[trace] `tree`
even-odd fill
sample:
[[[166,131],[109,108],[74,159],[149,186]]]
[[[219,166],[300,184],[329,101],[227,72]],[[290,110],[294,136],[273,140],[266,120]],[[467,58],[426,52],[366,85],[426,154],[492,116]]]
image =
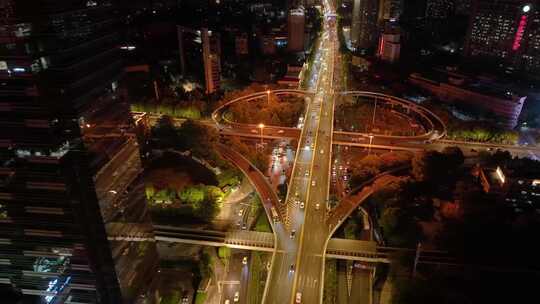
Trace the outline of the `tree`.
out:
[[[415,154],[412,160],[412,172],[414,177],[419,181],[432,181],[434,182],[439,179],[443,175],[447,173],[446,171],[447,167],[445,163],[442,154],[436,151],[428,151]]]
[[[213,200],[209,198],[205,198],[204,200],[194,206],[194,215],[201,219],[201,220],[208,221],[212,220],[216,216],[219,211],[219,209],[216,202]]]
[[[459,147],[455,146],[451,146],[453,147],[445,147],[442,152],[448,161],[448,166],[455,168],[459,167],[460,166],[464,163],[464,159],[465,159],[462,151]]]

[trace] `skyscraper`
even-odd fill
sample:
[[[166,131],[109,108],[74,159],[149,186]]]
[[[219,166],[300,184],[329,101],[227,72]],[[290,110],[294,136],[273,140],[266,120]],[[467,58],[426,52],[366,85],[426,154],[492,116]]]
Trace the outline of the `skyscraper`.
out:
[[[299,8],[295,9],[290,9],[288,17],[288,27],[287,25],[288,33],[288,51],[299,52],[304,50],[304,45],[305,17],[305,13],[303,8]]]
[[[402,12],[402,4],[403,6],[402,0],[380,0],[379,3],[379,18],[378,22],[381,24],[385,21],[393,21],[398,20]]]
[[[351,35],[351,41],[353,46],[358,49],[367,49],[374,48],[377,44],[377,40],[379,36],[378,28],[377,26],[379,5],[378,0],[354,0],[352,16]]]
[[[181,71],[184,75],[188,73],[196,75],[203,74],[207,94],[211,94],[220,89],[221,77],[221,51],[220,38],[219,34],[206,28],[202,28],[198,30],[182,26],[178,26],[177,31],[179,47]]]
[[[124,93],[119,87],[123,67],[118,48],[120,29],[112,1],[45,0],[37,2],[30,0],[0,0],[0,130],[0,265],[0,283],[21,291],[25,303],[133,303],[136,296],[148,286],[156,269],[156,254],[151,225],[144,201],[139,151]],[[125,238],[139,235],[135,240]]]
[[[465,46],[465,54],[471,56],[486,56],[499,59],[513,68],[530,72],[540,72],[540,8],[538,2],[523,0],[478,0],[473,3],[470,25]]]

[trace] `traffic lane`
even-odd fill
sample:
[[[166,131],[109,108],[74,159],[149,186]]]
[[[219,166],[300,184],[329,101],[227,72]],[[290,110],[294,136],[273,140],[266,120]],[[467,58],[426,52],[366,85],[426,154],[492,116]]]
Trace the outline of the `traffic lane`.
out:
[[[350,303],[367,304],[371,304],[372,294],[372,269],[368,268],[368,269],[359,268],[353,266],[352,273],[352,279],[350,299]],[[360,263],[355,263],[355,265],[360,265]]]
[[[285,303],[289,297],[290,293],[290,287],[289,287],[291,283],[288,266],[290,263],[290,253],[276,253],[272,266],[273,270],[272,271],[270,281],[266,284],[270,284],[267,292],[265,302],[273,304]]]

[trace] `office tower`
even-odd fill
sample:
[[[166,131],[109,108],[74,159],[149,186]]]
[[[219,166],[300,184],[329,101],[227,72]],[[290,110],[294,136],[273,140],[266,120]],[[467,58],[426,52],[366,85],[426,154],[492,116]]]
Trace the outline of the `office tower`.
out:
[[[426,3],[426,18],[431,19],[445,19],[449,17],[454,14],[455,8],[455,0],[428,0]]]
[[[402,0],[380,0],[379,3],[379,15],[378,19],[379,24],[381,24],[386,21],[394,21],[398,20],[402,12]]]
[[[369,49],[375,47],[379,36],[377,24],[379,4],[377,0],[354,0],[352,16],[351,35],[351,44],[357,49]]]
[[[238,33],[235,37],[235,54],[238,56],[247,55],[249,52],[249,42],[247,33]]]
[[[177,31],[179,47],[181,71],[183,75],[190,74],[204,78],[206,91],[207,94],[211,94],[220,89],[221,75],[221,63],[220,59],[221,55],[220,39],[219,34],[205,28],[198,30],[182,26],[177,26]]]
[[[379,40],[379,44],[378,48],[377,55],[381,60],[393,63],[399,60],[401,46],[400,41],[400,34],[396,31],[392,31],[385,33],[381,34],[381,36]]]
[[[304,51],[304,38],[305,17],[305,13],[303,8],[298,8],[289,10],[288,21],[288,50],[294,52],[299,52]]]
[[[139,152],[128,107],[119,84],[123,67],[118,48],[120,29],[112,1],[0,0],[0,256],[0,283],[20,291],[26,303],[134,303],[137,296],[149,285],[157,266],[156,253],[151,224],[144,199]],[[137,242],[127,241],[126,236],[140,236]]]
[[[537,1],[511,0],[477,0],[473,4],[470,24],[465,47],[465,54],[469,56],[480,56],[496,58],[506,63],[509,67],[530,72],[540,72],[540,5]]]

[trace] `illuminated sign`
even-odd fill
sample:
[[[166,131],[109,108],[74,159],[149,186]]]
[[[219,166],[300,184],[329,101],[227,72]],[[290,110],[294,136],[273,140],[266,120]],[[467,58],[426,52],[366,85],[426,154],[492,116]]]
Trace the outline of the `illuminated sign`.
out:
[[[496,172],[496,173],[497,176],[503,185],[505,182],[505,176],[500,167],[497,167]]]
[[[57,278],[51,281],[49,281],[47,290],[46,291],[51,294],[46,296],[45,297],[45,302],[47,303],[51,303],[58,293],[61,292],[70,281],[72,276],[68,276],[64,282],[60,282]]]
[[[515,51],[516,51],[520,48],[521,44],[521,43],[527,22],[527,16],[522,14],[519,24],[514,40],[512,49]]]

